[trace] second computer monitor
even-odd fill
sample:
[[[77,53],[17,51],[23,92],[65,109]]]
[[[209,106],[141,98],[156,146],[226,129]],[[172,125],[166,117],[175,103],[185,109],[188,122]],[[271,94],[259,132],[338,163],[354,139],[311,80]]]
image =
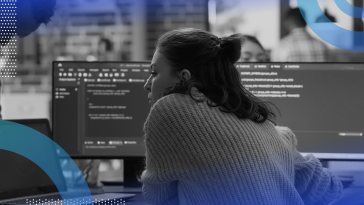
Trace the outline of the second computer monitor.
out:
[[[362,117],[364,114],[364,97],[363,93],[364,83],[364,64],[360,63],[238,63],[236,66],[240,74],[243,85],[251,92],[260,99],[274,103],[278,108],[281,114],[277,113],[276,123],[281,126],[286,126],[292,129],[298,140],[298,144],[297,149],[302,153],[312,153],[317,157],[324,159],[346,159],[364,160],[364,125]]]

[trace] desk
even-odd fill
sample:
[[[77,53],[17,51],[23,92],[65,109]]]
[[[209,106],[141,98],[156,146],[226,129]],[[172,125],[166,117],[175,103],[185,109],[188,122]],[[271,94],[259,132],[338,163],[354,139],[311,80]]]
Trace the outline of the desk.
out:
[[[364,186],[350,186],[352,187],[345,188],[343,191],[343,197],[329,204],[330,205],[356,205],[363,204],[364,202]]]
[[[121,186],[105,186],[107,192],[113,192],[128,193],[132,193],[136,194],[136,196],[130,200],[126,201],[125,205],[147,205],[147,203],[143,196],[141,192],[140,193],[141,188],[128,188]],[[352,186],[347,188],[343,190],[343,197],[329,204],[332,205],[343,205],[342,200],[353,194],[357,194],[360,193],[364,194],[364,187],[360,186],[361,187],[356,186]],[[364,203],[364,195],[362,199],[356,199],[358,200],[362,203]]]
[[[133,198],[125,202],[125,205],[147,205],[147,203],[143,196],[141,192],[141,188],[129,188],[121,186],[103,186],[106,188],[100,187],[94,188],[90,188],[90,191],[95,192],[105,190],[108,192],[133,193],[137,195]],[[343,199],[344,198],[347,197],[353,194],[362,193],[364,194],[364,190],[364,186],[362,187],[352,186],[354,187],[349,187],[343,190],[343,198],[333,202],[329,204],[332,205],[344,205],[342,202]],[[364,203],[364,195],[363,196],[363,201],[359,200],[362,202],[360,203]]]
[[[126,201],[125,204],[126,205],[147,205],[147,203],[142,194],[143,193],[135,193],[136,195],[135,197],[131,199]]]
[[[102,186],[102,191],[106,193],[119,193],[117,192],[122,193],[142,193],[142,187],[133,188],[133,187],[116,186]]]
[[[141,189],[142,188],[132,188],[120,186],[103,186],[99,187],[91,187],[90,190],[92,192],[98,192],[102,193],[103,192],[108,193],[106,192],[123,193],[132,193],[137,195],[134,198],[130,199],[125,202],[125,205],[147,205],[147,203],[142,194]]]

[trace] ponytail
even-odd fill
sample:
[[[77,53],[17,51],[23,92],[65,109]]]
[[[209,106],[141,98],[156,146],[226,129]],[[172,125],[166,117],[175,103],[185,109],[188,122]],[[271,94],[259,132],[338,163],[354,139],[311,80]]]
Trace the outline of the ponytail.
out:
[[[220,46],[221,48],[220,53],[226,57],[228,58],[231,63],[231,64],[235,64],[240,58],[241,52],[241,46],[242,42],[240,38],[234,37],[230,37],[230,36],[228,37],[224,37],[220,39],[219,37],[220,42],[221,40]]]

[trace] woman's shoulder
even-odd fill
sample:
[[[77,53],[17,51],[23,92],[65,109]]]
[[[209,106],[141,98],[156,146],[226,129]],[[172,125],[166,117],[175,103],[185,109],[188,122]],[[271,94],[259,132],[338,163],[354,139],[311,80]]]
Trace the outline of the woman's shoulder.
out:
[[[174,93],[176,94],[171,94],[163,97],[156,102],[152,107],[152,109],[160,109],[167,110],[171,109],[176,110],[190,109],[197,105],[199,102],[195,101],[201,99],[199,98],[192,99],[192,98],[190,95],[186,94],[182,94]]]
[[[189,96],[188,94],[184,94],[174,93],[175,94],[170,94],[163,97],[158,100],[155,104],[155,105],[166,104],[177,103],[181,101],[179,100],[188,100]]]
[[[150,112],[148,116],[147,121],[152,120],[156,120],[157,118],[164,121],[167,120],[171,120],[177,117],[179,119],[183,121],[186,120],[190,120],[192,116],[198,117],[198,115],[202,115],[201,109],[205,109],[203,105],[201,105],[205,102],[199,102],[192,99],[190,95],[186,94],[172,94],[165,96],[158,100],[151,108]]]
[[[194,104],[197,104],[189,95],[185,94],[171,94],[166,96],[165,96],[158,100],[151,108],[150,112],[144,125],[144,131],[148,131],[148,129],[154,129],[161,126],[168,127],[169,129],[173,129],[173,127],[178,127],[180,122],[190,121],[192,113],[196,110],[192,108]]]
[[[283,139],[288,143],[295,147],[297,146],[297,140],[295,135],[291,129],[287,127],[279,126],[275,126],[275,128],[279,135],[282,136]]]

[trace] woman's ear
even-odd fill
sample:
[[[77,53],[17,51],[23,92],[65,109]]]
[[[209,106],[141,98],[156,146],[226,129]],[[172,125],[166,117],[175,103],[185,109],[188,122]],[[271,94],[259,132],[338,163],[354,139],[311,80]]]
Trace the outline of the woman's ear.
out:
[[[191,78],[191,74],[190,71],[186,70],[188,69],[183,69],[185,70],[182,70],[180,74],[181,78],[185,81],[189,80]]]

